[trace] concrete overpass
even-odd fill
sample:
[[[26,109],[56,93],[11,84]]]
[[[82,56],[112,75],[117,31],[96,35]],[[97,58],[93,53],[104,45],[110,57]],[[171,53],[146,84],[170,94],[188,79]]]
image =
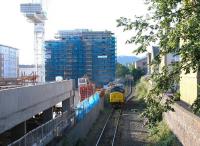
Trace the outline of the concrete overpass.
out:
[[[47,83],[39,85],[22,87],[10,89],[2,90],[0,92],[0,134],[7,130],[8,130],[25,121],[29,119],[35,115],[43,111],[43,112],[47,112],[47,118],[49,115],[51,119],[52,115],[52,106],[53,106],[60,102],[63,102],[63,107],[64,107],[66,111],[70,108],[70,97],[74,96],[74,85],[73,80],[65,80],[67,81]]]

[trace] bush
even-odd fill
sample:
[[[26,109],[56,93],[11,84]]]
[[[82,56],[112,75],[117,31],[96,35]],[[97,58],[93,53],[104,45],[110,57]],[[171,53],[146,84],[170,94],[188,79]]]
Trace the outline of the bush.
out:
[[[150,89],[150,85],[149,81],[147,77],[142,77],[138,83],[136,84],[135,95],[138,99],[144,99],[148,94]]]
[[[198,92],[198,95],[197,98],[191,106],[193,113],[199,116],[200,116],[200,92]],[[198,91],[199,91],[200,87],[200,85],[198,85]]]
[[[173,99],[175,100],[173,101],[180,101],[180,92],[175,92],[177,93],[174,93]]]
[[[157,124],[158,125],[150,129],[150,134],[149,138],[150,142],[154,143],[151,145],[153,146],[181,146],[181,145],[174,134],[171,132],[166,123],[162,121]]]
[[[174,101],[170,99],[164,100],[166,101],[162,100],[163,95],[159,94],[156,94],[156,91],[154,91],[152,81],[151,83],[148,77],[142,77],[140,81],[136,86],[135,95],[136,95],[138,99],[143,99],[146,105],[146,106],[141,116],[145,118],[146,119],[146,123],[150,128],[156,126],[161,120],[162,122],[162,114],[167,111],[170,110],[174,111],[172,110],[174,109],[170,106],[173,102]]]

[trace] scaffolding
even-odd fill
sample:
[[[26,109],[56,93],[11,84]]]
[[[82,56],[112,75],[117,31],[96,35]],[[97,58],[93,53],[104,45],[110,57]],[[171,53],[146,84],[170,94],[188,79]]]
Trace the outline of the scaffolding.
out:
[[[51,40],[45,42],[45,56],[46,58],[45,63],[46,77],[46,81],[54,81],[56,76],[61,76],[65,79],[71,78],[76,80],[82,76],[87,75],[91,81],[97,85],[101,86],[115,79],[116,54],[116,45],[115,38],[110,31],[100,31],[78,30],[72,31],[59,31],[56,37],[59,40]]]

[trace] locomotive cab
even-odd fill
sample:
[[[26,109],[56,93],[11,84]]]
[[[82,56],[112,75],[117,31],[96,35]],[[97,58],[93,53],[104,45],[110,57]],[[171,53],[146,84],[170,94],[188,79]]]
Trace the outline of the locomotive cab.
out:
[[[110,95],[110,104],[114,105],[112,106],[123,105],[124,104],[125,98],[124,96],[125,90],[122,85],[118,85],[114,86],[111,90]]]

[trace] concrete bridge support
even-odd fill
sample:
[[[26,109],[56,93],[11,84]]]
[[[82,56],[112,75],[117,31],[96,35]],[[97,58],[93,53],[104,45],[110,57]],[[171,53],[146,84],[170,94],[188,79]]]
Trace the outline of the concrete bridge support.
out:
[[[45,123],[51,120],[52,118],[53,120],[53,107],[51,107],[43,111],[43,123]]]
[[[65,99],[67,100],[62,101],[62,112],[66,112],[67,110],[68,114],[71,112],[71,108],[70,99]]]

